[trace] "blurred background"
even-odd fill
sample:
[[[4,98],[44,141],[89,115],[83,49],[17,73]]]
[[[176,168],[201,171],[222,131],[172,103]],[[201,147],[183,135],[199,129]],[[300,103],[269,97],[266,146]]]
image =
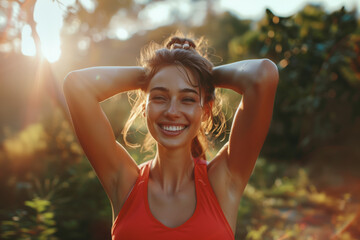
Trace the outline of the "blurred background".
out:
[[[111,0],[0,0],[0,239],[110,239],[111,209],[106,196],[74,135],[67,111],[62,91],[62,82],[68,72],[76,69],[100,65],[136,65],[141,48],[150,41],[161,42],[176,30],[208,38],[210,59],[217,65],[250,58],[269,58],[278,65],[280,78],[271,128],[239,208],[236,239],[345,239],[360,239],[360,31],[359,18],[360,4],[359,0],[275,1],[254,0],[250,2],[230,0]],[[119,142],[123,143],[121,131],[130,109],[126,94],[119,94],[101,103]],[[227,103],[225,111],[229,127],[240,97],[232,91],[224,91],[222,97]],[[127,149],[138,163],[144,161],[148,154],[135,149]],[[210,157],[226,142],[228,134],[215,141]],[[140,134],[132,134],[130,140],[137,143],[144,137]]]

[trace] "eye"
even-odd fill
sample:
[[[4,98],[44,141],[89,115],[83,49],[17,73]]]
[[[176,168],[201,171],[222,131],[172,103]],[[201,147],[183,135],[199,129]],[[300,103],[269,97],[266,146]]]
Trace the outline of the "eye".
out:
[[[153,100],[157,102],[166,101],[166,98],[163,96],[155,96],[150,99]]]
[[[197,101],[193,98],[189,97],[186,97],[182,99],[183,102],[192,103]]]

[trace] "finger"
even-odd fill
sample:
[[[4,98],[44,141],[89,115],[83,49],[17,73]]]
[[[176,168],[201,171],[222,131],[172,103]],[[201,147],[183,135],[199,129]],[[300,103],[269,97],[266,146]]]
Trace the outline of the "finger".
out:
[[[174,49],[181,48],[182,48],[182,45],[178,43],[174,43],[173,46]]]
[[[183,48],[185,49],[189,49],[190,47],[189,43],[187,42],[183,44]]]

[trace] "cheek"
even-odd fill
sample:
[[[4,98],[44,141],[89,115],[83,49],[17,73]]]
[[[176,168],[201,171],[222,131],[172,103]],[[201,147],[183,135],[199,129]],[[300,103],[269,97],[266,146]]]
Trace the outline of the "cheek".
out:
[[[151,122],[153,122],[156,118],[156,112],[152,107],[148,105],[145,109],[144,113],[146,122],[147,123],[147,127],[151,126]]]
[[[154,125],[153,125],[156,120],[157,116],[156,111],[153,110],[151,106],[147,105],[144,112],[145,117],[145,121],[147,129],[152,136],[155,136],[153,135],[154,131]]]
[[[197,122],[201,122],[203,113],[203,108],[202,110],[201,106],[195,106],[197,107],[192,107],[186,110],[188,111],[185,112],[189,113],[187,115],[188,119],[189,117],[192,121]]]
[[[150,102],[148,102],[145,106],[145,112],[144,110],[146,117],[151,117],[156,114],[159,110],[160,109]]]
[[[158,119],[159,120],[162,116],[162,111],[161,107],[160,107],[155,104],[152,104],[150,103],[146,105],[144,113],[145,117],[146,124],[149,131],[152,132],[154,128],[154,125]]]

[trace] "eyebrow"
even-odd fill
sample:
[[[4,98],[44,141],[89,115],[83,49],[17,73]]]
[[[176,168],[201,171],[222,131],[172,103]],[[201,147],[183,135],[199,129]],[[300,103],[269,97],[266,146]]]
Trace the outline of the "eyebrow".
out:
[[[200,94],[195,90],[190,88],[184,88],[182,89],[178,92],[183,93],[188,93],[186,92],[194,93],[198,95]],[[151,89],[150,92],[158,90],[159,91],[169,92],[169,89],[162,87],[155,87]]]

